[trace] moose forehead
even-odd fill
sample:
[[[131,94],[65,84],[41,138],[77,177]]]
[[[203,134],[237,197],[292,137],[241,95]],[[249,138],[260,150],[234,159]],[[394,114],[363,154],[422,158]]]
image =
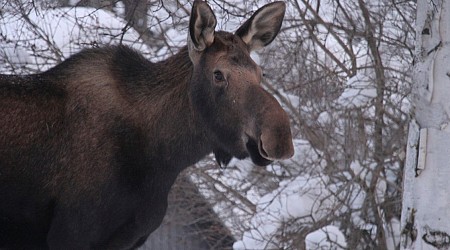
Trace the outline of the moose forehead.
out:
[[[223,31],[216,32],[214,37],[214,41],[212,45],[206,49],[205,54],[214,55],[206,61],[213,63],[220,58],[224,58],[233,66],[244,67],[250,70],[257,70],[258,68],[255,62],[251,59],[250,55],[250,51],[247,45],[243,42],[241,38],[231,33]]]

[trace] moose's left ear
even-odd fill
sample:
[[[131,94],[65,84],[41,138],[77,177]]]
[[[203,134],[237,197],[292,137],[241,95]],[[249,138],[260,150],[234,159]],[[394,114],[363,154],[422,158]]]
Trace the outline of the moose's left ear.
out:
[[[238,36],[249,46],[250,50],[256,50],[261,48],[267,45],[272,42],[278,33],[281,27],[282,22],[284,17],[286,6],[284,2],[275,2],[266,5],[256,11],[235,33]]]
[[[196,0],[193,4],[190,20],[189,27],[189,37],[190,39],[189,44],[189,48],[194,49],[198,51],[202,51],[213,43],[214,39],[214,32],[217,21],[215,16],[213,12],[206,2]]]

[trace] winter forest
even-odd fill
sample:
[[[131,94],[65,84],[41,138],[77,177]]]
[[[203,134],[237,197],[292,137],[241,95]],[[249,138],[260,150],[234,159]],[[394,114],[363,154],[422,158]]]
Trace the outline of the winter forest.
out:
[[[438,38],[419,42],[416,34],[427,35],[437,33],[441,27],[433,26],[433,15],[444,9],[442,1],[289,0],[281,32],[269,47],[252,54],[254,60],[264,69],[263,86],[276,97],[290,116],[296,153],[292,159],[274,163],[266,167],[255,167],[249,160],[233,160],[226,168],[219,168],[212,154],[182,173],[169,195],[169,211],[163,224],[190,228],[191,237],[232,236],[233,241],[225,248],[222,243],[225,239],[217,237],[205,249],[409,249],[416,239],[431,242],[426,236],[442,237],[441,242],[432,242],[417,249],[448,249],[450,237],[444,232],[450,221],[434,233],[420,228],[420,210],[415,217],[413,191],[403,188],[412,187],[412,180],[421,173],[408,173],[406,168],[414,168],[427,155],[413,150],[417,148],[426,152],[425,134],[441,129],[448,105],[441,104],[430,105],[430,100],[421,97],[427,94],[414,89],[416,77],[433,81],[426,73],[435,53],[446,43]],[[84,48],[123,43],[141,52],[150,61],[159,61],[174,54],[185,45],[192,0],[3,0],[0,2],[0,74],[26,74],[43,72]],[[269,1],[247,1],[208,0],[218,19],[217,30],[234,31],[254,11]],[[414,97],[424,102],[418,124],[414,122]],[[417,34],[416,20],[418,6],[422,6],[422,26]],[[427,188],[428,196],[449,195],[445,192],[433,193],[433,188]],[[415,47],[417,43],[423,48],[435,48],[424,51]],[[409,186],[403,182],[406,177],[410,178]],[[450,39],[450,31],[446,30],[447,40]],[[152,249],[150,242],[143,249]],[[440,18],[450,14],[443,11]],[[440,94],[445,102],[445,91]],[[434,138],[428,138],[429,147]],[[439,109],[440,115],[432,110]]]

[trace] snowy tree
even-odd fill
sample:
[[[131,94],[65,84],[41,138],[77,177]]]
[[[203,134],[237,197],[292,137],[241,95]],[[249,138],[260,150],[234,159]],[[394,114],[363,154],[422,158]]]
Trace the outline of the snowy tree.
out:
[[[276,164],[264,169],[239,164],[222,172],[214,174],[212,179],[204,182],[205,190],[217,189],[227,192],[223,186],[231,186],[242,197],[231,198],[239,204],[231,203],[226,210],[231,218],[237,218],[233,228],[243,230],[241,238],[235,245],[235,249],[254,248],[304,249],[309,234],[328,226],[337,226],[346,235],[346,244],[342,246],[351,249],[395,249],[399,246],[402,171],[405,157],[404,149],[410,104],[406,97],[409,93],[411,64],[413,60],[414,16],[415,5],[413,1],[394,2],[390,1],[288,1],[288,16],[284,24],[284,30],[274,46],[261,53],[259,59],[266,72],[265,86],[275,94],[291,114],[293,126],[297,135],[296,146],[297,153],[292,161]],[[227,196],[234,196],[236,192],[228,192]]]
[[[403,203],[401,224],[402,228],[402,249],[450,249],[450,226],[449,222],[450,210],[448,195],[450,189],[448,183],[450,169],[446,166],[450,160],[450,135],[448,126],[450,114],[450,105],[449,101],[450,89],[449,69],[448,64],[450,53],[450,1],[418,1],[416,27],[416,42],[414,76],[412,98],[414,106],[414,113],[409,130],[407,159],[405,169]]]

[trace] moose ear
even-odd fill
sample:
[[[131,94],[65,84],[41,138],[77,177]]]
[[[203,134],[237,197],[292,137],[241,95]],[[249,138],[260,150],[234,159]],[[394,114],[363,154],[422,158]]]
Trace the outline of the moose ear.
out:
[[[284,17],[286,6],[284,2],[275,2],[266,5],[256,11],[235,33],[238,36],[249,46],[250,50],[256,50],[261,48],[271,43],[279,32]]]
[[[194,1],[191,14],[189,26],[189,37],[188,41],[190,49],[194,49],[198,51],[202,51],[213,43],[214,39],[214,32],[217,21],[215,16],[213,12],[206,2],[198,1]]]

